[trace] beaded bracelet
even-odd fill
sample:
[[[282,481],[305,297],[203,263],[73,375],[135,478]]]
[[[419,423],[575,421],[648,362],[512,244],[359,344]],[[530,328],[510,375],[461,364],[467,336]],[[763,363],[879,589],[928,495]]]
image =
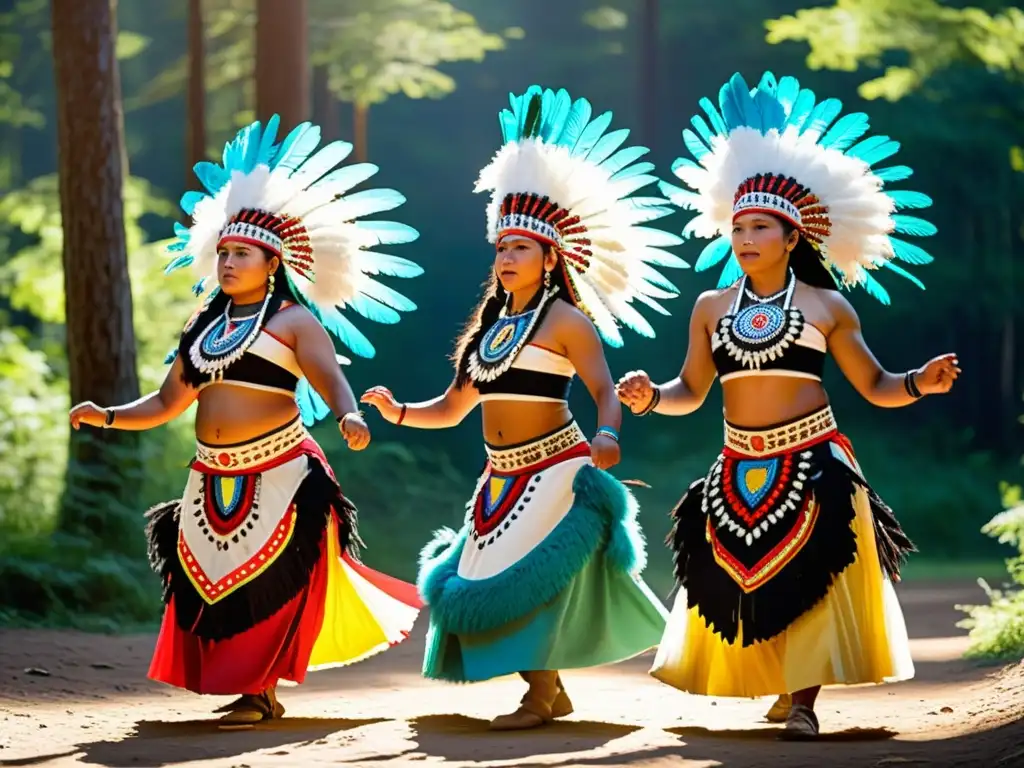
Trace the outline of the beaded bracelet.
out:
[[[643,410],[636,414],[638,416],[645,416],[654,411],[660,402],[661,398],[661,391],[659,387],[653,385],[652,390],[653,392],[651,400]]]
[[[603,435],[612,439],[616,442],[619,443],[619,436],[617,431],[613,428],[609,426],[602,426],[595,432],[595,437]]]
[[[904,376],[904,387],[908,395],[917,400],[923,396],[916,384],[915,377],[915,372],[907,371]]]

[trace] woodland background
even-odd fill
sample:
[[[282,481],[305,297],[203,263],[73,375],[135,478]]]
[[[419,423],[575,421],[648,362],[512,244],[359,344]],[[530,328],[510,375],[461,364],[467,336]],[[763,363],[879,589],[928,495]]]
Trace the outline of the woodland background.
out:
[[[181,217],[177,197],[197,185],[190,169],[195,161],[215,157],[240,126],[279,111],[283,129],[310,118],[382,169],[370,185],[396,187],[409,199],[392,217],[420,229],[420,240],[393,251],[424,266],[424,276],[395,285],[420,307],[394,327],[359,321],[378,352],[345,370],[356,392],[383,383],[404,400],[428,399],[448,385],[451,343],[478,295],[492,256],[484,232],[484,199],[471,191],[476,175],[500,144],[496,112],[533,82],[586,97],[647,146],[665,179],[697,103],[738,70],[753,84],[765,70],[796,76],[819,95],[840,97],[849,111],[867,110],[874,130],[903,142],[897,161],[916,170],[906,187],[931,194],[935,205],[923,213],[940,231],[924,244],[936,261],[915,271],[928,290],[890,278],[891,306],[854,293],[869,344],[888,369],[901,372],[947,350],[958,352],[964,372],[953,393],[893,412],[864,404],[832,366],[826,375],[833,403],[872,483],[896,511],[920,548],[907,578],[971,574],[1007,582],[1003,558],[1024,549],[1021,495],[1022,296],[1024,270],[1024,12],[1004,2],[733,0],[705,4],[663,0],[119,0],[5,0],[0,12],[0,625],[59,623],[107,631],[152,624],[159,611],[158,582],[145,565],[142,510],[180,494],[191,449],[191,414],[145,435],[68,429],[71,402],[122,403],[160,385],[165,355],[194,306],[190,275],[165,277],[163,243]],[[394,428],[372,415],[373,445],[360,455],[347,452],[331,421],[315,430],[360,514],[367,563],[411,580],[418,550],[436,526],[457,524],[483,457],[476,414],[445,433]],[[690,481],[704,472],[722,443],[718,389],[699,414],[683,419],[625,417],[621,477],[642,479],[652,487],[637,490],[651,552],[650,581],[664,597],[671,586],[667,512]],[[685,353],[685,329],[692,302],[718,275],[688,271],[669,275],[681,289],[668,318],[654,318],[657,340],[633,337],[608,355],[614,375],[642,366],[660,381],[675,376]],[[977,651],[997,655],[1024,653],[1024,599],[1012,592],[991,594],[994,607],[975,611]],[[581,424],[593,426],[594,409],[578,383],[571,403]],[[692,265],[703,244],[693,241],[677,250]],[[687,219],[678,213],[657,225],[680,232]],[[1024,584],[1022,559],[1009,561],[1010,576]]]

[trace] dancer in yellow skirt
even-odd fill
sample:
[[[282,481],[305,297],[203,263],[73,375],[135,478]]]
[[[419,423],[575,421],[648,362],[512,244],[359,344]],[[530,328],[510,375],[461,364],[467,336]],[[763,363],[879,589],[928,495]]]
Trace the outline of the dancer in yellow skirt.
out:
[[[876,683],[911,678],[914,672],[903,618],[893,586],[903,557],[914,549],[893,515],[864,479],[849,443],[838,428],[820,380],[827,352],[862,396],[880,407],[904,407],[927,395],[949,392],[960,370],[955,355],[943,355],[904,375],[884,371],[864,342],[857,314],[838,288],[860,286],[887,304],[887,293],[868,271],[883,267],[914,280],[894,260],[926,264],[932,257],[894,234],[930,235],[935,228],[920,218],[894,213],[894,209],[926,207],[931,201],[922,193],[883,190],[883,184],[909,176],[907,167],[872,168],[899,148],[886,137],[862,138],[869,126],[863,113],[838,118],[842,105],[832,98],[819,103],[790,76],[778,81],[768,72],[753,92],[738,74],[721,89],[719,110],[708,100],[701,101],[709,120],[697,116],[683,137],[699,163],[678,159],[675,172],[690,190],[662,185],[674,203],[700,212],[687,226],[687,233],[714,239],[699,257],[698,270],[728,259],[718,289],[699,296],[691,317],[688,352],[679,377],[657,387],[643,371],[627,374],[618,384],[619,397],[637,414],[687,415],[701,406],[717,374],[723,385],[726,445],[706,476],[692,484],[675,510],[671,541],[679,590],[651,674],[672,686],[696,694],[745,697],[780,695],[768,719],[786,719],[785,737],[812,738],[820,728],[812,707],[822,685]]]
[[[143,431],[169,422],[197,401],[196,450],[182,497],[151,509],[148,528],[151,562],[164,583],[165,612],[149,672],[152,679],[199,693],[240,696],[220,709],[224,722],[246,724],[282,716],[285,710],[275,696],[278,680],[302,682],[309,670],[352,663],[406,639],[422,605],[413,586],[372,570],[359,561],[356,509],[342,493],[325,455],[305,427],[332,413],[351,450],[363,450],[371,438],[340,365],[331,336],[362,357],[374,354],[372,345],[341,312],[352,310],[377,321],[392,322],[413,304],[378,280],[380,274],[412,278],[423,271],[410,261],[369,251],[375,245],[412,241],[417,231],[398,223],[355,219],[402,204],[404,197],[391,189],[348,191],[374,174],[377,167],[363,163],[334,168],[351,152],[351,144],[338,141],[319,147],[320,129],[305,122],[279,140],[276,117],[245,127],[225,148],[222,165],[198,163],[195,170],[207,193],[187,192],[181,203],[193,226],[176,225],[178,255],[167,270],[192,266],[201,277],[195,292],[213,291],[184,329],[162,387],[133,403],[103,408],[89,402],[77,405],[70,414],[72,425]]]

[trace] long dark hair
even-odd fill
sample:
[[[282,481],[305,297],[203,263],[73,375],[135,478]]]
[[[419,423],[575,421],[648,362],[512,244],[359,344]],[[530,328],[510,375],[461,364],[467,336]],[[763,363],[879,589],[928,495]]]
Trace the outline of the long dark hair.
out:
[[[830,290],[838,290],[837,283],[825,265],[818,250],[800,233],[796,247],[790,252],[789,265],[798,280],[813,287]],[[775,217],[781,224],[785,238],[789,237],[796,228],[793,224],[779,217]]]
[[[223,313],[231,297],[218,288],[190,327],[181,334],[177,350],[183,365],[182,381],[197,388],[209,378],[193,366],[189,353],[190,349],[197,338],[214,319]],[[271,295],[263,321],[264,326],[279,310],[284,301],[299,303],[281,260],[274,274],[274,289]],[[277,255],[264,248],[259,247],[268,262]]]
[[[483,335],[498,319],[500,312],[508,300],[508,294],[502,286],[495,270],[491,269],[489,277],[483,287],[483,297],[474,309],[460,334],[456,339],[454,351],[451,358],[455,365],[456,374],[455,385],[462,387],[469,382],[468,363],[470,351],[478,345]],[[558,264],[551,273],[551,287],[558,287],[556,298],[572,302],[572,293],[568,285],[561,257],[559,257]],[[530,310],[538,304],[543,294],[543,289],[539,289],[524,310]],[[545,259],[552,250],[552,245],[540,242]]]

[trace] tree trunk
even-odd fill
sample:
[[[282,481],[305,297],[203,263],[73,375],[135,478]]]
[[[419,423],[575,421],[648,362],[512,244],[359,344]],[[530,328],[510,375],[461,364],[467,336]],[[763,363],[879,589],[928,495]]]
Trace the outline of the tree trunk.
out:
[[[265,121],[275,114],[280,115],[282,135],[310,117],[310,81],[308,60],[307,0],[257,0],[255,76],[256,80],[256,118]]]
[[[640,34],[640,46],[639,50],[640,62],[639,73],[640,81],[638,91],[640,100],[641,124],[641,142],[648,147],[657,147],[658,113],[658,79],[659,5],[658,0],[642,0]]]
[[[355,162],[366,162],[368,158],[368,133],[367,129],[368,125],[368,117],[369,105],[354,102],[353,105],[353,143],[354,147],[353,158]]]
[[[338,102],[330,90],[328,69],[324,64],[313,68],[313,93],[314,121],[321,127],[321,134],[324,141],[333,141],[341,138],[341,128],[339,116]]]
[[[205,49],[202,0],[188,0],[188,72],[187,95],[187,151],[186,188],[191,188],[194,182],[192,171],[195,164],[205,159],[206,155],[205,65]]]
[[[115,56],[116,0],[52,0],[52,36],[55,71],[59,185],[62,222],[67,354],[72,403],[90,400],[104,406],[132,401],[139,397],[131,296],[123,218],[122,186],[126,166],[119,74]],[[136,442],[134,434],[84,428],[71,434],[67,481],[59,526],[65,532],[94,535],[116,550],[127,532],[125,523],[118,523],[118,501],[122,510],[135,502],[138,479],[126,477]]]

